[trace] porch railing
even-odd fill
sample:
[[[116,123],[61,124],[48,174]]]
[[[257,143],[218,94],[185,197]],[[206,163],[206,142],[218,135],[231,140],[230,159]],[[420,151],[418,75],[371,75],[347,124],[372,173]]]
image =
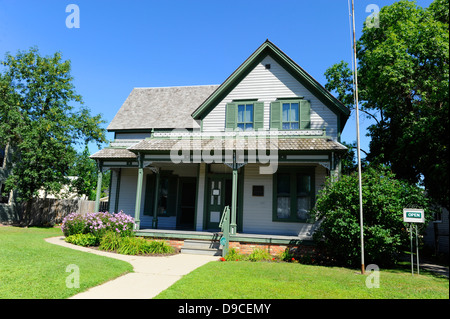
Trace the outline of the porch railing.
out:
[[[219,225],[220,230],[221,228],[222,236],[220,240],[220,244],[222,245],[222,257],[225,257],[228,253],[229,246],[230,226],[230,209],[227,205],[224,209]]]

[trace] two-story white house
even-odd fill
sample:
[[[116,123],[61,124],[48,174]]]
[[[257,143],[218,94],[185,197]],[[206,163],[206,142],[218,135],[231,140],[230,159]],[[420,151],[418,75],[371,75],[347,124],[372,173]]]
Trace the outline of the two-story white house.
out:
[[[114,133],[114,139],[109,146],[92,155],[102,171],[111,169],[110,211],[122,211],[134,217],[140,234],[169,238],[214,238],[225,206],[231,207],[231,240],[265,243],[289,243],[310,239],[317,224],[310,212],[314,205],[316,196],[327,176],[339,176],[340,156],[347,150],[340,142],[340,135],[350,113],[347,108],[274,44],[267,40],[220,85],[144,88],[134,88],[106,130]]]

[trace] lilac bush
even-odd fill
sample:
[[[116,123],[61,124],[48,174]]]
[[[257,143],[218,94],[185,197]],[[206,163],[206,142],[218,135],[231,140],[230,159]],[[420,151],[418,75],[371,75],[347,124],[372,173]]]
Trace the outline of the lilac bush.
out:
[[[100,238],[105,232],[110,231],[116,232],[122,236],[130,236],[133,234],[134,218],[120,211],[119,213],[100,212],[96,213],[89,213],[85,215],[77,213],[71,213],[65,217],[62,223],[61,229],[66,237],[75,234],[84,234],[91,233]]]

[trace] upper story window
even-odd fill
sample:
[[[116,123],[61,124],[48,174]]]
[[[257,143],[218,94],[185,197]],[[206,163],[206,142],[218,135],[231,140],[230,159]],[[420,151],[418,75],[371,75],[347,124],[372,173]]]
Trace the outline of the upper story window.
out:
[[[254,109],[253,104],[238,104],[237,128],[242,131],[253,130],[253,111]]]
[[[285,130],[299,129],[299,105],[298,101],[293,103],[282,103],[282,129]]]
[[[310,102],[301,98],[288,98],[286,99],[280,99],[271,103],[270,118],[270,129],[289,130],[308,129],[311,127],[310,112]]]
[[[256,100],[241,101],[237,100],[226,104],[226,119],[225,128],[228,130],[250,131],[257,130],[263,128],[264,114],[264,102],[260,102]]]

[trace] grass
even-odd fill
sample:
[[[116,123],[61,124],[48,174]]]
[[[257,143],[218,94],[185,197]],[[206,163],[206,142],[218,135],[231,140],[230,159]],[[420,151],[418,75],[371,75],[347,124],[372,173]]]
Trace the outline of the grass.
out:
[[[158,295],[155,299],[208,299],[212,297],[218,299],[342,299],[449,299],[449,281],[445,278],[439,278],[430,274],[414,276],[404,270],[380,270],[380,288],[366,288],[366,280],[369,276],[359,274],[357,270],[337,267],[327,267],[304,265],[295,263],[254,262],[244,261],[236,262],[211,262],[195,270]]]
[[[118,260],[79,251],[55,245],[45,242],[44,238],[58,236],[62,236],[60,228],[20,228],[7,226],[9,227],[0,227],[0,299],[64,299],[133,270],[132,266],[128,263]],[[78,266],[80,273],[79,288],[66,288],[66,280],[73,272],[66,272],[66,268],[73,264]]]

